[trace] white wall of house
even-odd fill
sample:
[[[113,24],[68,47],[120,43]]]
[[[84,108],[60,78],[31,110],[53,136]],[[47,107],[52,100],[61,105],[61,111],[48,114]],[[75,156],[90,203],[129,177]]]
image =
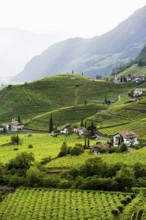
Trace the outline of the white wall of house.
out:
[[[1,129],[0,127],[0,132],[1,134],[4,130],[3,126]]]
[[[68,134],[68,129],[66,128],[62,130],[59,132],[62,134]]]
[[[129,146],[131,145],[135,145],[139,143],[137,139],[137,138],[130,139],[126,138],[128,139],[124,138],[124,143]]]
[[[133,138],[123,138],[123,141],[126,145],[131,146],[129,145],[134,145],[139,144],[138,139],[137,141],[137,137]],[[118,147],[119,145],[119,139],[121,135],[120,134],[116,134],[113,138],[113,145],[114,147]]]
[[[113,139],[113,145],[114,147],[118,147],[119,142],[120,134],[118,134],[114,136]]]
[[[11,125],[11,131],[19,131],[23,129],[24,127],[24,125]]]

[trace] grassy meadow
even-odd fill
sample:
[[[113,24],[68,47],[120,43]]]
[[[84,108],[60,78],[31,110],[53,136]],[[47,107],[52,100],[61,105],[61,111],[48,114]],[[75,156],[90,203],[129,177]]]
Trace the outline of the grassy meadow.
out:
[[[18,153],[25,152],[33,153],[35,158],[36,162],[41,162],[42,159],[51,156],[52,160],[45,165],[49,170],[49,168],[54,169],[58,169],[66,168],[77,167],[85,163],[86,160],[90,158],[100,157],[104,161],[110,164],[114,164],[120,162],[127,164],[131,166],[135,163],[140,161],[142,164],[146,165],[146,149],[145,147],[141,149],[133,151],[129,153],[122,153],[104,154],[96,155],[90,153],[89,149],[85,150],[85,152],[78,156],[74,156],[68,155],[60,158],[56,158],[60,151],[62,143],[66,142],[69,147],[74,147],[77,142],[83,145],[85,140],[75,134],[69,135],[60,135],[56,137],[52,137],[47,133],[36,133],[32,134],[18,134],[22,142],[19,146],[10,144],[11,135],[0,135],[0,161],[5,164],[11,159],[16,157]],[[90,146],[93,146],[97,140],[90,140]],[[27,147],[31,144],[34,147],[32,148]],[[102,141],[105,142],[107,141]]]

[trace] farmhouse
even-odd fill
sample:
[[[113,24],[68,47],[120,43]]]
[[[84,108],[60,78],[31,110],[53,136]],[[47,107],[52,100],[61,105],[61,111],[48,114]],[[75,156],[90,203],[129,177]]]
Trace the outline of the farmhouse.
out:
[[[71,127],[70,123],[67,123],[61,127],[60,134],[68,134],[69,133],[68,128],[69,128]]]
[[[79,136],[84,135],[87,131],[87,129],[83,127],[77,127],[79,128],[74,128],[74,133],[78,134]]]
[[[133,145],[135,145],[139,143],[137,139],[137,135],[132,131],[126,131],[124,132],[118,133],[113,136],[113,146],[115,147],[119,146],[122,142],[124,143],[128,146]]]
[[[138,97],[141,96],[146,89],[144,88],[136,88],[133,94],[134,97]]]
[[[15,119],[12,119],[11,127],[11,131],[19,131],[23,129],[24,128],[24,124],[20,122],[19,122],[17,118],[13,118]]]
[[[0,133],[3,133],[5,128],[1,125],[0,126]]]
[[[90,147],[90,152],[95,154],[99,154],[100,152],[104,152],[105,150],[105,152],[109,149],[110,145],[105,143],[101,143],[97,142],[96,145],[94,145],[91,149]]]

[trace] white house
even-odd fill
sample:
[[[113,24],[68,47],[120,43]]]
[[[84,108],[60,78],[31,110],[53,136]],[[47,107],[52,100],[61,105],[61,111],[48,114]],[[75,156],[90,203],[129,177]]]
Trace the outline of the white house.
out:
[[[82,135],[84,135],[87,131],[87,129],[83,127],[77,127],[79,128],[74,128],[74,133],[76,133],[81,136]]]
[[[24,124],[20,122],[19,123],[17,118],[13,118],[12,120],[11,127],[11,131],[19,131],[23,130],[24,126]]]
[[[60,134],[68,134],[69,132],[68,128],[72,127],[71,126],[70,123],[67,123],[63,125],[60,130]]]
[[[135,97],[141,96],[146,89],[144,88],[136,88],[133,95]]]
[[[113,136],[113,146],[115,147],[119,146],[122,142],[124,143],[128,146],[133,145],[135,145],[139,143],[137,139],[137,135],[132,131],[126,131],[124,132],[118,133]]]
[[[3,133],[4,132],[4,128],[1,124],[0,126],[0,133]]]
[[[64,129],[60,131],[60,134],[68,134],[69,132],[68,133],[68,128],[64,128]]]

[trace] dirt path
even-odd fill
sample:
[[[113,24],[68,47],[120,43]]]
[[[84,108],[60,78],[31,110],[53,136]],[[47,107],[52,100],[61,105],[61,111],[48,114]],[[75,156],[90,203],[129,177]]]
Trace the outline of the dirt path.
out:
[[[75,96],[75,101],[74,105],[77,106],[78,102],[79,94],[79,88],[77,87],[75,87],[75,92],[74,90]]]
[[[31,99],[31,98],[28,93],[25,89],[24,87],[23,90],[26,95],[30,101],[34,104],[36,103]]]

